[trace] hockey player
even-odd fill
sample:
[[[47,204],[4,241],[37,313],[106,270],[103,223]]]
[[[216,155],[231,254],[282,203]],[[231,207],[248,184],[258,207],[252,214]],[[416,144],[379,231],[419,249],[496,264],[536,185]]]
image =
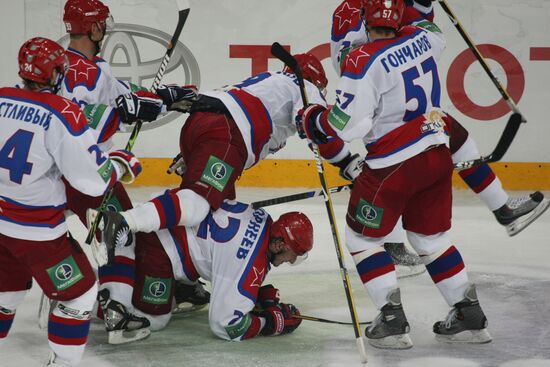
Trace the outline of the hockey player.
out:
[[[61,95],[77,103],[84,111],[99,145],[105,149],[111,149],[113,145],[111,137],[118,131],[129,130],[127,124],[135,120],[128,118],[132,111],[155,108],[157,96],[147,92],[142,87],[116,79],[106,61],[97,56],[106,32],[114,27],[114,21],[107,6],[98,0],[69,0],[65,3],[63,19],[71,40],[67,52],[70,65],[61,90]],[[148,333],[146,319],[138,319],[125,312],[124,305],[130,304],[134,283],[135,254],[133,246],[117,251],[116,262],[108,267],[100,267],[98,272],[100,288],[109,290],[101,293],[101,296],[111,295],[101,303],[110,343],[123,343],[147,337]],[[67,184],[68,208],[78,215],[82,222],[86,224],[85,213],[88,208],[96,208],[101,204],[101,198],[92,198],[82,194]],[[208,304],[208,292],[197,299],[195,292],[203,290],[201,283],[197,282],[191,285],[179,284],[178,303],[188,302],[191,296],[197,308]],[[122,184],[116,184],[114,190],[114,194],[108,206],[113,210],[131,209],[132,203]],[[157,92],[163,100],[171,104],[178,93],[185,93],[191,99],[196,96],[196,89],[190,86],[184,88],[161,86]],[[139,247],[141,242],[158,241],[155,235],[139,234],[136,242]],[[123,94],[125,98],[117,98]]]
[[[22,88],[0,88],[0,95],[0,250],[0,344],[7,337],[18,306],[31,287],[33,277],[47,297],[59,301],[49,316],[48,337],[51,350],[50,366],[73,366],[78,364],[84,351],[90,324],[90,314],[97,295],[97,285],[94,272],[79,244],[68,235],[64,212],[66,203],[65,188],[61,176],[75,188],[90,196],[100,196],[119,179],[130,183],[141,170],[140,162],[130,153],[125,151],[114,151],[108,156],[99,148],[78,105],[55,94],[63,81],[68,65],[65,51],[60,45],[48,39],[38,37],[29,40],[22,45],[18,54],[19,74],[23,81]]]
[[[147,261],[137,265],[136,282],[143,282],[135,290],[139,293],[133,303],[137,310],[149,319],[153,330],[161,330],[170,320],[170,300],[173,289],[173,280],[185,279],[191,281],[201,277],[211,282],[212,290],[209,308],[209,324],[213,333],[223,339],[237,341],[249,339],[258,335],[269,336],[291,333],[300,325],[301,320],[292,316],[301,314],[294,305],[280,302],[278,290],[271,285],[261,286],[271,267],[287,262],[294,264],[298,258],[305,258],[313,245],[313,227],[307,216],[299,212],[289,212],[282,215],[275,221],[262,209],[254,209],[246,204],[227,200],[222,202],[217,210],[209,212],[205,219],[193,227],[174,226],[170,230],[164,229],[158,232],[163,246],[150,245],[143,248]],[[104,212],[108,222],[120,224],[121,217],[118,213]],[[103,236],[112,240],[104,241],[108,247],[115,245],[110,227],[106,227]],[[122,230],[129,231],[124,222]],[[124,242],[116,245],[123,246]]]
[[[539,217],[550,205],[550,200],[545,200],[543,194],[538,191],[523,197],[510,197],[504,190],[500,181],[487,163],[458,172],[460,176],[471,190],[478,195],[481,200],[493,213],[498,222],[505,227],[508,235],[513,236],[521,231]],[[368,38],[362,16],[361,0],[344,0],[336,9],[333,14],[330,46],[331,50],[331,59],[337,73],[340,74],[342,64],[347,54],[353,49],[368,42]],[[475,142],[468,132],[458,121],[454,120],[450,138],[450,147],[454,163],[475,159],[481,157]],[[405,0],[406,5],[403,17],[403,26],[422,19],[433,21],[434,14],[432,0]],[[404,242],[404,234],[402,227],[398,225],[392,235],[394,241]],[[395,261],[396,257],[392,251],[392,257]],[[402,250],[397,253],[404,254]],[[412,260],[408,256],[408,261]]]
[[[365,0],[362,5],[369,42],[350,52],[346,59],[337,91],[337,103],[329,110],[319,105],[311,105],[303,110],[300,127],[306,137],[314,142],[323,142],[326,136],[337,136],[346,141],[361,138],[368,147],[364,169],[354,182],[346,218],[346,244],[355,261],[358,273],[380,314],[364,332],[371,344],[381,348],[404,349],[412,347],[407,319],[403,309],[392,260],[382,246],[384,239],[392,230],[401,215],[411,245],[421,257],[432,279],[452,309],[445,321],[436,322],[433,328],[437,339],[452,342],[485,343],[491,340],[487,328],[487,320],[479,304],[474,286],[469,282],[461,256],[450,240],[452,188],[451,181],[453,166],[449,146],[448,134],[453,128],[454,121],[438,110],[441,92],[436,64],[445,46],[444,37],[435,24],[425,20],[400,28],[405,6],[402,0]],[[414,98],[409,92],[412,85],[415,89]]]
[[[296,76],[286,67],[282,72],[264,72],[235,85],[202,93],[190,109],[191,114],[182,129],[180,137],[181,158],[175,164],[183,173],[184,179],[178,191],[170,191],[148,202],[121,213],[133,232],[150,232],[179,225],[194,226],[201,222],[211,209],[215,210],[219,208],[224,199],[235,199],[235,182],[244,170],[251,167],[270,153],[274,153],[285,146],[287,138],[295,134],[296,128],[294,121],[297,111],[303,107]],[[326,105],[322,92],[326,86],[327,80],[321,62],[311,54],[301,54],[295,56],[301,67],[310,100],[321,105]],[[344,173],[348,167],[349,149],[340,139],[334,139],[321,146],[321,154],[330,162],[341,167]],[[170,108],[178,108],[179,103],[174,103]]]

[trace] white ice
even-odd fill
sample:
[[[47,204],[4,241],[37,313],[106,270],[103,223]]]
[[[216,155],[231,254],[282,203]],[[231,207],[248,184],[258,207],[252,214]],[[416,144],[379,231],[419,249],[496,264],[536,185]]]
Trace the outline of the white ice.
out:
[[[391,351],[375,349],[367,345],[368,366],[425,367],[550,367],[550,210],[518,236],[510,238],[488,210],[470,191],[455,191],[452,241],[461,252],[471,279],[476,284],[480,301],[487,315],[493,343],[481,345],[455,345],[441,344],[434,339],[431,329],[433,323],[445,317],[449,309],[426,273],[400,281],[403,304],[410,323],[414,348],[404,351]],[[250,367],[254,366],[293,367],[316,366],[337,367],[360,366],[353,327],[304,321],[294,334],[270,338],[260,337],[240,343],[218,340],[209,332],[206,309],[186,317],[176,316],[165,330],[153,334],[146,340],[122,346],[108,345],[102,322],[93,322],[87,349],[81,367],[201,366]],[[275,218],[284,211],[301,210],[312,219],[315,229],[315,245],[307,261],[295,267],[285,266],[273,269],[265,280],[279,288],[283,301],[293,303],[306,315],[349,322],[350,316],[325,207],[320,197],[266,208]],[[19,308],[8,339],[0,349],[0,367],[44,366],[48,353],[46,332],[38,329],[37,314],[40,292],[36,285]],[[353,263],[342,243],[360,321],[372,320],[377,313],[358,279]],[[304,191],[299,189],[238,189],[239,200],[249,202]],[[333,195],[334,207],[343,241],[344,216],[348,193]],[[154,188],[129,189],[135,202],[147,200]],[[70,224],[79,239],[84,236],[84,228],[71,217]]]

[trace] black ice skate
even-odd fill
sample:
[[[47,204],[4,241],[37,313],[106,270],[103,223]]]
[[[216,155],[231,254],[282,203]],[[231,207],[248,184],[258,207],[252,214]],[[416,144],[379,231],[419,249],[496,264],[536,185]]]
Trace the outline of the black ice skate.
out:
[[[175,304],[172,312],[173,314],[190,312],[202,309],[210,302],[210,294],[204,287],[204,283],[197,281],[192,284],[186,284],[179,280],[176,284],[175,295],[174,294]]]
[[[504,225],[509,236],[513,236],[519,233],[534,221],[547,210],[550,205],[550,200],[544,198],[544,196],[541,192],[537,191],[527,196],[511,198],[502,207],[494,211],[493,212],[497,220],[500,224]]]
[[[381,312],[369,327],[365,331],[365,335],[372,346],[384,349],[407,349],[412,348],[413,344],[410,338],[409,333],[410,328],[403,310],[400,297],[400,289],[395,289],[387,295],[388,303],[381,308]]]
[[[438,341],[453,343],[470,343],[479,344],[491,342],[492,338],[487,330],[487,320],[479,304],[476,292],[475,286],[471,285],[465,292],[465,298],[461,301],[455,304],[453,308],[449,313],[444,321],[436,322],[433,327],[434,332]]]
[[[115,255],[115,248],[125,247],[131,245],[133,241],[133,235],[124,217],[119,213],[111,211],[102,211],[102,216],[98,228],[101,232],[101,243],[93,235],[92,247],[92,251],[95,259],[99,266],[113,263]],[[98,213],[96,210],[90,209],[87,212],[87,226],[90,228]]]
[[[143,339],[150,335],[151,331],[149,329],[150,323],[148,319],[144,317],[139,317],[128,312],[124,305],[110,298],[110,293],[108,289],[104,289],[98,292],[98,300],[103,313],[103,317],[108,335],[108,340],[109,344],[122,344]]]
[[[396,267],[396,272],[397,278],[404,278],[418,275],[426,271],[426,268],[418,255],[408,250],[404,243],[384,243],[384,249],[391,257]]]

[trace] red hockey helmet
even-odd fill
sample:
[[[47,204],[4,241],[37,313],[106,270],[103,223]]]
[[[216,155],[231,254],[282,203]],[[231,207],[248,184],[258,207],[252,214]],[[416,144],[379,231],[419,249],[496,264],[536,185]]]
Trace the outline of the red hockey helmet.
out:
[[[87,34],[91,31],[93,23],[99,23],[103,26],[104,30],[109,30],[113,28],[114,23],[108,7],[98,0],[67,0],[64,10],[63,20],[65,24],[67,33],[74,34]]]
[[[403,0],[362,0],[363,5],[364,18],[367,26],[374,27],[388,27],[396,30],[400,28],[405,8],[405,4]]]
[[[46,38],[36,37],[25,42],[21,47],[18,54],[19,72],[20,77],[24,79],[40,83],[51,85],[57,84],[57,81],[51,81],[54,77],[54,70],[58,71],[57,78],[63,77],[68,67],[68,62],[64,48],[56,42]]]
[[[325,89],[328,83],[328,81],[323,67],[319,59],[310,53],[295,54],[294,57],[298,63],[300,67],[303,77],[315,85],[320,89]],[[283,71],[289,73],[293,73],[293,71],[285,65]]]
[[[289,212],[280,216],[278,220],[273,223],[271,229],[271,237],[282,237],[285,244],[293,250],[296,254],[300,256],[305,254],[312,249],[313,243],[313,228],[312,224],[306,215],[300,212]]]

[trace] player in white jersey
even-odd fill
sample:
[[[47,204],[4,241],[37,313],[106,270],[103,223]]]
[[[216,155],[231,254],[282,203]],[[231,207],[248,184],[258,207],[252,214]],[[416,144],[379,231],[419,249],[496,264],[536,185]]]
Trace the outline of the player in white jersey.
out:
[[[99,148],[78,105],[55,94],[63,80],[68,65],[65,51],[60,45],[48,39],[37,37],[24,43],[19,52],[19,74],[23,80],[23,88],[0,88],[0,270],[0,344],[6,338],[19,305],[35,280],[47,296],[59,302],[49,316],[48,337],[52,353],[49,366],[75,366],[81,359],[89,332],[90,315],[97,293],[97,286],[93,270],[86,256],[76,241],[68,236],[64,213],[66,202],[65,187],[62,177],[77,189],[90,196],[100,196],[119,179],[130,183],[141,170],[139,162],[131,153],[124,151],[112,151],[109,157]]]
[[[149,319],[153,330],[162,329],[170,319],[170,303],[174,280],[184,279],[192,281],[200,277],[211,282],[212,290],[209,308],[209,324],[213,333],[223,339],[237,341],[249,339],[258,335],[270,336],[291,333],[300,325],[301,320],[292,316],[300,313],[294,305],[280,302],[278,290],[271,285],[261,286],[272,266],[278,266],[284,262],[295,263],[298,257],[305,257],[313,245],[313,227],[308,217],[299,211],[282,214],[276,222],[262,209],[254,209],[247,204],[225,200],[217,210],[209,212],[203,221],[192,227],[175,226],[158,232],[163,246],[151,245],[144,249],[147,261],[138,264],[136,278],[136,292],[141,296],[133,302],[137,314],[141,313]],[[115,222],[121,218],[117,213],[105,212],[108,221]],[[106,245],[114,246],[116,241],[108,240]],[[105,231],[103,236],[108,237],[113,233]],[[117,246],[123,246],[127,243],[118,243]]]
[[[544,199],[543,193],[537,192],[521,197],[510,197],[504,190],[501,182],[487,163],[458,172],[466,184],[494,214],[498,222],[506,228],[508,235],[512,236],[517,234],[540,216],[550,205],[550,201]],[[336,9],[333,14],[331,35],[331,58],[336,71],[340,75],[342,64],[347,54],[353,49],[368,42],[368,38],[362,18],[361,0],[344,0]],[[468,132],[458,121],[453,120],[453,129],[450,134],[450,147],[454,163],[478,158],[480,154],[475,142]],[[431,0],[405,0],[406,6],[403,18],[403,26],[426,19],[433,22],[434,13]],[[404,242],[405,234],[400,223],[392,234],[392,241]],[[394,249],[390,252],[395,262],[397,256],[406,252]],[[410,256],[406,260],[411,261]]]
[[[453,166],[449,147],[449,133],[454,122],[439,110],[441,94],[437,63],[445,46],[445,39],[436,25],[428,21],[422,21],[415,25],[400,27],[405,6],[402,0],[364,0],[363,7],[366,28],[371,41],[354,50],[347,56],[337,91],[336,103],[331,109],[318,105],[312,105],[303,110],[300,127],[309,140],[320,142],[326,136],[337,136],[346,141],[362,138],[368,149],[363,170],[355,180],[348,207],[346,219],[346,244],[354,259],[359,275],[374,303],[382,311],[365,333],[371,345],[382,348],[403,349],[412,347],[407,319],[404,313],[392,259],[383,248],[384,239],[393,229],[401,215],[411,245],[421,257],[432,279],[452,309],[445,321],[437,322],[433,329],[437,339],[452,342],[485,343],[492,340],[486,328],[487,320],[479,304],[474,286],[469,282],[461,256],[450,240],[452,189],[451,181]]]
[[[171,191],[133,209],[121,212],[133,232],[149,232],[178,225],[194,226],[201,222],[211,209],[217,210],[224,199],[235,199],[235,181],[243,172],[271,153],[275,153],[285,146],[287,138],[295,134],[296,128],[294,121],[296,114],[303,106],[296,76],[286,67],[282,72],[264,72],[235,85],[202,93],[191,108],[191,114],[181,131],[180,146],[184,171],[184,179],[179,191]],[[296,55],[304,76],[306,88],[312,102],[326,106],[322,91],[328,83],[320,61],[311,54]],[[336,166],[350,158],[349,148],[339,139],[334,139],[321,146],[321,155]],[[341,165],[341,171],[345,171],[347,163]]]
[[[129,118],[130,111],[155,111],[154,118],[159,114],[155,102],[156,95],[149,93],[143,87],[116,79],[107,62],[97,55],[106,32],[113,28],[114,22],[108,7],[98,0],[69,0],[65,3],[63,19],[71,40],[67,52],[70,66],[61,89],[61,95],[75,102],[83,109],[99,145],[105,149],[113,148],[112,137],[117,131],[130,130],[127,124],[133,122],[134,118]],[[133,246],[122,250],[117,250],[116,263],[108,267],[99,267],[98,274],[100,289],[109,291],[99,293],[103,298],[102,306],[110,343],[127,342],[148,336],[147,330],[135,331],[146,328],[146,320],[136,318],[129,314],[119,314],[124,308],[121,304],[128,304],[131,300],[134,282],[135,253]],[[85,213],[88,208],[97,208],[102,201],[82,194],[67,184],[68,208],[76,214],[82,222],[86,223]],[[114,186],[114,193],[108,205],[111,210],[122,210],[132,208],[132,203],[124,187],[119,184]],[[179,92],[184,92],[196,97],[195,88],[180,88],[161,86],[157,93],[170,105]],[[136,240],[136,246],[141,242],[158,241],[154,236],[145,236],[139,235]],[[196,288],[203,289],[199,282],[192,285],[181,284],[180,287],[193,293]],[[203,299],[194,302],[203,306],[207,303],[207,293]],[[132,332],[119,331],[121,327]],[[119,98],[124,94],[128,98]]]

